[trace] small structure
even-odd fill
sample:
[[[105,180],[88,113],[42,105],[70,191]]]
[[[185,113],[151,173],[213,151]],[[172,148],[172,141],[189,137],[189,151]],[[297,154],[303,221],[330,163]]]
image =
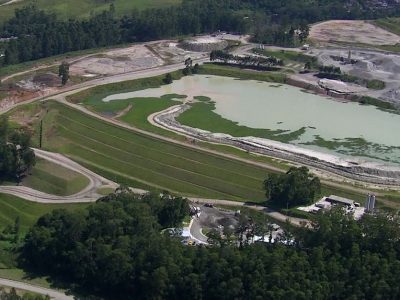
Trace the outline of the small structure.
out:
[[[368,194],[366,199],[365,210],[367,212],[373,212],[373,211],[375,208],[376,200],[376,196],[373,194]]]
[[[304,44],[301,48],[301,50],[309,50],[310,46],[309,44]]]
[[[334,195],[329,195],[331,196],[326,197],[325,201],[329,202],[332,204],[338,204],[343,205],[349,207],[355,206],[354,205],[354,200],[352,200],[345,198]]]

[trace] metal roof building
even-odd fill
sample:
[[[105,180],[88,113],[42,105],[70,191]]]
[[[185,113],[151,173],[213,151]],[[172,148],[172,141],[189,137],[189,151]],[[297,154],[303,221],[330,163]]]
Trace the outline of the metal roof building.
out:
[[[336,203],[348,206],[353,206],[354,204],[354,200],[352,200],[345,198],[334,195],[327,196],[325,200],[332,203]]]

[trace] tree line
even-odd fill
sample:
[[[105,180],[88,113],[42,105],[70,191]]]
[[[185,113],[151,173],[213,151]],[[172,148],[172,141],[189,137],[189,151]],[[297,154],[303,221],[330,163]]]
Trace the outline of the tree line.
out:
[[[179,224],[188,212],[187,200],[166,194],[138,196],[126,190],[122,190],[105,197],[82,211],[56,210],[40,218],[27,235],[20,259],[33,272],[50,275],[57,281],[66,283],[80,291],[85,298],[126,299],[398,299],[400,295],[398,284],[400,277],[400,216],[383,214],[367,215],[358,221],[336,209],[316,216],[309,228],[292,228],[285,231],[292,236],[293,243],[286,245],[282,243],[244,243],[240,245],[228,243],[217,243],[212,246],[184,246],[176,236],[165,233],[162,229]]]
[[[134,11],[130,14],[123,16],[116,16],[113,3],[108,10],[84,20],[59,20],[53,13],[48,13],[31,6],[16,10],[14,17],[4,23],[0,31],[0,37],[15,37],[5,45],[5,56],[2,63],[8,65],[41,58],[73,51],[133,42],[140,42],[185,35],[194,35],[202,33],[209,33],[221,30],[239,33],[253,33],[255,42],[271,43],[287,46],[294,46],[298,40],[303,41],[308,34],[308,23],[328,19],[343,19],[372,18],[395,15],[399,12],[399,8],[390,6],[385,9],[378,9],[373,5],[365,5],[369,1],[358,0],[350,2],[343,0],[328,1],[324,0],[299,1],[295,0],[242,0],[183,0],[181,4],[172,7],[139,11]]]

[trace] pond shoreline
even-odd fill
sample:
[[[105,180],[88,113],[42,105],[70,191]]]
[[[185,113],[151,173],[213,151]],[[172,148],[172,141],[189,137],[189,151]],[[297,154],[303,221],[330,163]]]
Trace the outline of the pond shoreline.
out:
[[[153,114],[148,117],[149,122],[154,125],[194,139],[214,143],[227,145],[236,147],[246,151],[307,165],[318,169],[322,169],[335,174],[356,180],[377,184],[392,185],[400,185],[400,167],[382,164],[375,162],[348,160],[342,159],[336,156],[298,147],[294,145],[282,143],[267,139],[251,137],[234,137],[227,134],[215,133],[183,125],[176,121],[177,117],[186,110],[190,109],[190,105],[185,104],[170,107],[163,111]]]

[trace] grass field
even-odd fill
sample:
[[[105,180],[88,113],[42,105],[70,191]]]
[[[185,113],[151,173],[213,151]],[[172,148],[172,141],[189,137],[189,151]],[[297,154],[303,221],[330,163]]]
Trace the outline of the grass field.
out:
[[[118,16],[126,15],[136,9],[141,9],[163,7],[180,3],[180,0],[116,0],[112,2],[91,0],[54,0],[50,1],[46,0],[23,0],[17,3],[0,7],[0,23],[12,17],[16,8],[21,8],[27,5],[35,4],[37,7],[46,11],[55,13],[60,18],[66,20],[70,18],[77,18],[81,19],[89,17],[92,13],[98,13],[104,10],[108,10],[111,3],[113,3],[115,7],[115,11]]]
[[[89,179],[86,177],[69,169],[63,167],[48,161],[38,158],[36,164],[32,170],[31,175],[29,175],[23,180],[22,185],[50,194],[62,196],[66,196],[74,194],[80,191],[89,184]]]
[[[156,190],[167,190],[185,195],[238,200],[263,201],[262,181],[267,174],[265,169],[211,155],[184,147],[161,141],[110,125],[57,103],[49,103],[49,112],[44,119],[44,147],[67,155],[78,162],[103,175],[113,180],[140,188]]]

